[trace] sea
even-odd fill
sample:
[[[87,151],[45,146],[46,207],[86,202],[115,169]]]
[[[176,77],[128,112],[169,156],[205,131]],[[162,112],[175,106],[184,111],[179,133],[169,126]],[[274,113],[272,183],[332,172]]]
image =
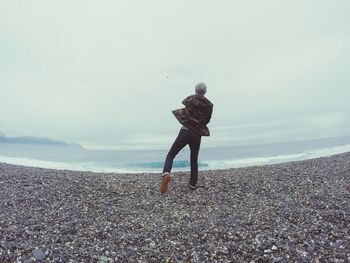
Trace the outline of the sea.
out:
[[[161,173],[164,162],[168,149],[157,150],[89,150],[84,148],[74,147],[57,147],[26,144],[22,145],[18,144],[0,143],[0,162],[4,163],[36,167],[66,170],[73,170],[99,172],[122,173]],[[244,145],[206,148],[202,146],[199,156],[199,170],[212,170],[264,165],[303,160],[333,155],[346,152],[350,152],[350,136],[344,137],[328,138],[313,140],[252,145]],[[189,162],[190,151],[187,145],[175,158],[172,171],[190,171],[190,160]]]

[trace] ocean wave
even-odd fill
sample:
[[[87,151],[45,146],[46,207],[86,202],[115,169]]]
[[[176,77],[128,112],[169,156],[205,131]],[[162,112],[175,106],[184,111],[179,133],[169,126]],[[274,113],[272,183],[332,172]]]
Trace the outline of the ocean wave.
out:
[[[207,161],[208,165],[210,169],[221,169],[236,168],[253,166],[260,165],[276,164],[286,162],[305,160],[310,159],[322,157],[329,156],[346,152],[350,152],[350,144],[339,146],[320,148],[304,152],[289,154],[282,154],[274,156],[256,157],[237,159],[213,160]]]
[[[119,173],[160,173],[164,163],[163,161],[141,162],[123,163],[113,162],[115,163],[99,162],[66,162],[41,160],[21,157],[16,157],[0,156],[0,162],[11,164],[20,165],[43,168],[67,170],[86,171],[98,172]],[[308,151],[288,154],[281,154],[272,156],[241,158],[228,158],[217,160],[213,158],[199,162],[199,170],[206,170],[235,168],[252,166],[274,164],[286,162],[303,160],[327,156],[346,152],[350,152],[350,144],[346,145],[320,148]],[[190,168],[190,162],[187,160],[174,160],[173,165],[173,171],[188,171]]]

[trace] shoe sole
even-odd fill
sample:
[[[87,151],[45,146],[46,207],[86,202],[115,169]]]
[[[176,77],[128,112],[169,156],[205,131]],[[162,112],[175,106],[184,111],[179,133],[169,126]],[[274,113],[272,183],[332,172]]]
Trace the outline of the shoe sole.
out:
[[[193,191],[197,190],[199,187],[200,186],[197,186],[194,188],[190,186],[189,185],[189,189]]]
[[[168,190],[168,185],[170,181],[170,175],[165,175],[163,178],[163,180],[160,191],[161,191],[161,194],[163,194],[167,192]]]

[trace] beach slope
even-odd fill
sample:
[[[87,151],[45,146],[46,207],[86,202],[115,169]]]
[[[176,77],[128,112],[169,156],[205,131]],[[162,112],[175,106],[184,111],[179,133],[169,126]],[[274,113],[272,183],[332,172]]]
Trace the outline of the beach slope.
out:
[[[318,262],[350,262],[350,153],[333,156],[283,164],[224,170],[200,171],[199,176],[200,188],[192,192],[188,188],[189,173],[174,173],[168,194],[160,195],[159,188],[161,180],[161,174],[110,174],[34,168],[4,164],[0,164],[0,262],[101,262],[210,262]]]

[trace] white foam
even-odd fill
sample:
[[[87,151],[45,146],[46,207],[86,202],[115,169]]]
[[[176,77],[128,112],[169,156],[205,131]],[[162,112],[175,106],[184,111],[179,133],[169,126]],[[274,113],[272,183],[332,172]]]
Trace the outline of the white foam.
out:
[[[137,173],[141,171],[130,170],[132,169],[117,168],[105,167],[97,166],[92,163],[83,163],[85,162],[77,163],[56,162],[50,161],[40,160],[28,158],[0,156],[0,162],[17,165],[21,165],[26,166],[42,168],[57,169],[63,170],[86,171],[96,172],[115,173]]]
[[[294,161],[304,160],[322,157],[348,152],[350,151],[350,144],[347,145],[322,148],[317,149],[306,152],[302,152],[298,153],[281,155],[264,157],[259,157],[239,159],[232,159],[220,160],[208,161],[209,169],[222,169],[233,168],[246,167],[260,165],[275,164]]]

